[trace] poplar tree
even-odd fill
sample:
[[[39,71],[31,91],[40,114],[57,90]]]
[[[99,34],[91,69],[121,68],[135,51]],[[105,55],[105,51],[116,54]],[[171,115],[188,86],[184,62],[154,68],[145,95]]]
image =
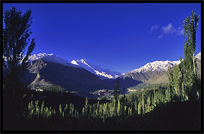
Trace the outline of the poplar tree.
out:
[[[196,60],[194,56],[195,55],[196,39],[196,34],[199,18],[199,16],[193,11],[192,10],[190,18],[188,15],[186,18],[183,22],[184,32],[185,43],[184,44],[184,55],[185,57],[183,63],[184,61],[184,67],[185,71],[184,76],[184,85],[187,91],[189,97],[190,97],[189,99],[195,98],[196,94],[196,89],[199,88],[196,83],[197,79],[196,64]]]
[[[123,86],[123,95],[125,99],[125,88]]]
[[[11,122],[16,120],[16,115],[19,115],[23,113],[23,102],[22,97],[24,89],[26,89],[26,85],[22,84],[22,79],[26,69],[28,59],[34,49],[36,44],[34,39],[29,38],[32,33],[30,27],[32,23],[31,12],[31,10],[27,10],[23,15],[21,11],[17,10],[15,7],[11,7],[13,8],[4,12],[3,19],[4,23],[2,29],[2,44],[3,52],[2,50],[3,72],[3,92],[4,114],[5,120],[3,121]]]
[[[88,114],[88,98],[86,96],[85,100],[85,104],[84,108],[85,112],[84,110],[86,117]]]
[[[172,91],[175,91],[177,96],[181,99],[187,100],[189,98],[190,100],[195,99],[199,89],[201,88],[199,84],[198,85],[199,81],[197,76],[196,67],[196,60],[194,56],[195,55],[196,39],[196,32],[198,24],[199,18],[199,16],[193,11],[192,10],[190,18],[188,15],[184,21],[183,19],[184,35],[185,40],[184,45],[184,59],[180,58],[180,65],[178,65],[174,67],[174,72],[171,68],[169,71],[168,75],[170,83],[171,88],[175,90]],[[185,96],[187,95],[188,97]]]
[[[118,102],[119,95],[120,91],[119,86],[119,81],[116,81],[116,84],[114,89],[114,93],[115,105],[115,112],[117,112]]]
[[[174,83],[174,89],[176,94],[180,99],[180,85],[179,87],[180,83],[180,74],[179,65],[176,65],[174,68],[174,79],[173,77]]]
[[[118,117],[120,114],[120,98],[118,101],[117,112]]]
[[[114,90],[114,97],[117,102],[119,95],[120,91],[119,86],[119,81],[116,81],[116,84]]]
[[[147,110],[145,111],[150,112],[150,107],[151,101],[150,94],[147,99]]]
[[[59,108],[59,116],[62,116],[62,105],[60,103]]]
[[[23,75],[24,74],[28,59],[35,47],[36,43],[34,38],[30,42],[30,38],[29,38],[32,33],[30,27],[32,23],[31,12],[31,10],[27,10],[22,16],[22,11],[18,11],[15,7],[11,7],[13,8],[5,11],[4,15],[4,19],[3,34],[3,60],[4,78],[5,78],[4,82],[5,92],[11,94],[15,96],[20,92],[21,88],[21,82]],[[29,48],[26,50],[27,46]]]
[[[141,102],[139,102],[138,105],[138,114],[141,114],[141,109],[142,105],[141,107]]]
[[[142,100],[141,105],[142,103],[142,109],[144,115],[145,112],[145,102],[144,93],[142,93]]]

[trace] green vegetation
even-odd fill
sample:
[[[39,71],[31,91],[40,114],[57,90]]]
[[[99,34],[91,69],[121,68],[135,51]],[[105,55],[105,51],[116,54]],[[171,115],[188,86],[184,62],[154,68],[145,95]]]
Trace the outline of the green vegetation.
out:
[[[170,87],[176,96],[173,96],[179,100],[185,101],[189,99],[191,100],[195,99],[200,96],[201,86],[200,79],[197,74],[196,67],[196,60],[194,56],[195,49],[196,43],[196,31],[198,23],[199,18],[200,17],[196,15],[194,11],[192,11],[191,16],[189,19],[188,15],[185,20],[183,22],[185,42],[184,45],[184,54],[185,58],[184,59],[180,58],[180,61],[181,63],[173,68],[174,69],[169,69],[169,71],[168,75],[170,83],[169,82]]]
[[[132,93],[127,95],[120,95],[118,98],[117,104],[115,99],[108,102],[94,101],[86,98],[80,102],[84,104],[80,106],[76,103],[57,104],[50,106],[45,106],[48,104],[43,101],[35,100],[36,101],[30,101],[27,106],[24,110],[24,117],[26,122],[31,122],[35,121],[47,124],[47,122],[51,121],[56,124],[59,128],[54,129],[73,130],[97,130],[104,129],[102,130],[118,129],[122,129],[126,130],[125,126],[130,129],[138,130],[143,129],[142,125],[147,126],[147,130],[151,128],[158,128],[158,126],[150,126],[149,122],[153,123],[157,119],[153,116],[157,116],[163,120],[163,123],[167,123],[158,115],[160,110],[167,112],[167,109],[171,110],[172,114],[181,115],[180,111],[176,110],[182,110],[182,107],[186,107],[191,108],[196,105],[197,110],[199,107],[198,103],[194,101],[186,103],[179,103],[175,100],[173,100],[174,94],[170,89],[169,86],[161,86],[157,88],[153,88],[136,93]],[[193,113],[191,113],[191,117],[186,116],[186,118],[194,118],[199,121],[199,117]],[[56,99],[61,95],[54,94]],[[64,125],[61,126],[59,125],[65,123],[67,127]],[[74,99],[74,96],[71,95],[70,98]],[[167,114],[162,112],[166,118]],[[116,125],[109,125],[114,122]],[[163,127],[168,129],[168,125]],[[173,105],[177,105],[175,109]],[[183,113],[188,112],[184,110]],[[196,113],[200,111],[194,111]],[[175,127],[174,129],[180,129]],[[80,101],[79,97],[77,100]],[[168,112],[170,115],[170,110]],[[124,126],[120,125],[123,124]]]
[[[63,92],[63,88],[60,86],[50,86],[52,87],[48,87],[43,90],[47,92],[59,93]]]
[[[165,83],[157,84],[152,84],[143,83],[139,84],[139,85],[128,88],[128,92],[131,92],[129,93],[134,92],[139,92],[150,89],[162,87],[165,87],[169,84]]]

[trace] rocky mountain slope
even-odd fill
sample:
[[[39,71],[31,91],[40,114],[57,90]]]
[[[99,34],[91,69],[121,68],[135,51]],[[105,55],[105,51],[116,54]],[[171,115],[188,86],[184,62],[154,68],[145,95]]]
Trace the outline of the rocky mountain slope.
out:
[[[49,87],[54,85],[58,85],[65,89],[66,90],[71,91],[88,92],[98,90],[98,89],[109,88],[109,87],[104,81],[100,79],[95,75],[84,69],[80,67],[76,67],[76,66],[70,63],[66,62],[60,58],[54,55],[48,55],[37,58],[29,63],[24,79],[29,85],[30,89],[45,89]]]
[[[75,65],[83,68],[98,76],[99,76],[100,79],[114,79],[120,76],[122,76],[122,73],[114,71],[112,71],[108,69],[104,69],[100,67],[90,63],[86,60],[85,59],[82,59],[78,60],[72,60],[71,63]]]
[[[148,82],[146,81],[153,79],[158,78],[163,75],[164,75],[166,71],[167,71],[169,67],[173,67],[175,65],[179,64],[179,61],[155,61],[153,62],[147,63],[147,64],[143,66],[138,69],[136,69],[127,73],[128,74],[123,75],[122,78],[133,78],[131,79],[137,80],[143,82]]]

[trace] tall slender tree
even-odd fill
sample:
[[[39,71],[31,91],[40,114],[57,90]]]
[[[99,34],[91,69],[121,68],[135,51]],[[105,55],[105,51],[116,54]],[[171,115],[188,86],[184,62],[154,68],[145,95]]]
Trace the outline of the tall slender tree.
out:
[[[116,84],[114,90],[114,97],[117,102],[118,99],[120,90],[119,87],[119,81],[116,81]]]
[[[188,15],[184,21],[183,19],[184,35],[185,40],[184,45],[184,57],[183,61],[180,57],[180,65],[174,67],[174,71],[173,71],[170,69],[168,74],[170,83],[170,87],[175,91],[177,96],[179,96],[180,99],[185,99],[186,101],[186,98],[193,99],[195,99],[197,95],[197,93],[200,87],[200,85],[198,85],[199,81],[197,76],[196,67],[196,60],[194,56],[195,54],[196,38],[196,34],[199,18],[199,16],[193,11],[192,10],[190,18]]]
[[[23,113],[22,96],[23,90],[26,86],[22,84],[23,73],[24,74],[28,59],[34,49],[36,44],[34,39],[29,38],[32,33],[30,27],[32,23],[31,12],[31,10],[27,10],[23,15],[21,11],[17,10],[15,7],[11,7],[13,8],[9,10],[5,10],[3,18],[4,22],[2,30],[3,40],[2,38],[3,48],[2,58],[3,64],[3,109],[4,123],[6,127],[10,125],[9,123],[11,123],[17,121],[16,117],[18,117],[16,115]]]
[[[183,22],[184,32],[185,43],[184,44],[184,55],[185,57],[183,63],[184,61],[184,72],[185,70],[184,77],[184,86],[186,89],[189,97],[191,97],[188,99],[195,98],[196,94],[196,89],[198,88],[196,83],[197,79],[196,64],[196,60],[194,56],[195,55],[196,39],[196,34],[199,18],[199,16],[193,11],[192,10],[190,18],[188,15],[186,18]]]
[[[115,105],[115,112],[117,112],[116,109],[117,111],[118,104],[118,100],[120,91],[119,86],[119,81],[116,81],[116,84],[114,89],[114,93]]]
[[[13,8],[9,10],[6,10],[4,14],[4,18],[3,35],[3,58],[4,78],[4,85],[5,93],[14,94],[15,97],[17,95],[16,94],[20,92],[21,86],[21,82],[23,74],[24,74],[28,59],[34,49],[36,44],[34,39],[33,38],[30,42],[30,38],[29,38],[32,33],[30,27],[32,23],[31,12],[31,10],[27,10],[22,16],[22,11],[18,11],[15,7],[11,7]]]

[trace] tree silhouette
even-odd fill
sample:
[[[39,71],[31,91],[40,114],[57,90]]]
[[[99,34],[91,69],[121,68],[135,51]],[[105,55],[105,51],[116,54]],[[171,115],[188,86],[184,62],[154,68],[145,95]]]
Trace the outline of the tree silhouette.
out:
[[[18,121],[14,118],[18,115],[22,113],[23,106],[22,105],[22,96],[23,90],[26,86],[22,84],[23,73],[24,74],[28,59],[34,49],[36,44],[34,39],[30,40],[29,38],[31,34],[32,33],[30,28],[32,21],[31,14],[31,10],[27,10],[23,15],[22,11],[18,11],[15,7],[11,7],[13,8],[9,10],[5,10],[3,18],[4,22],[2,33],[3,37],[3,51],[2,55],[3,65],[3,88],[4,116],[4,120],[8,122],[6,123]],[[4,125],[8,125],[10,124],[6,124]]]
[[[5,92],[9,92],[7,93],[17,95],[20,91],[22,77],[25,71],[25,68],[28,62],[27,62],[29,57],[34,49],[36,44],[34,39],[30,40],[29,38],[31,34],[32,33],[30,28],[32,21],[31,14],[31,10],[27,10],[25,14],[22,15],[22,11],[17,11],[16,7],[12,7],[12,9],[8,10],[5,11],[4,16],[4,20],[5,24],[3,28],[3,61],[4,75],[5,77],[4,82]],[[26,49],[28,45],[28,49],[26,51]]]

